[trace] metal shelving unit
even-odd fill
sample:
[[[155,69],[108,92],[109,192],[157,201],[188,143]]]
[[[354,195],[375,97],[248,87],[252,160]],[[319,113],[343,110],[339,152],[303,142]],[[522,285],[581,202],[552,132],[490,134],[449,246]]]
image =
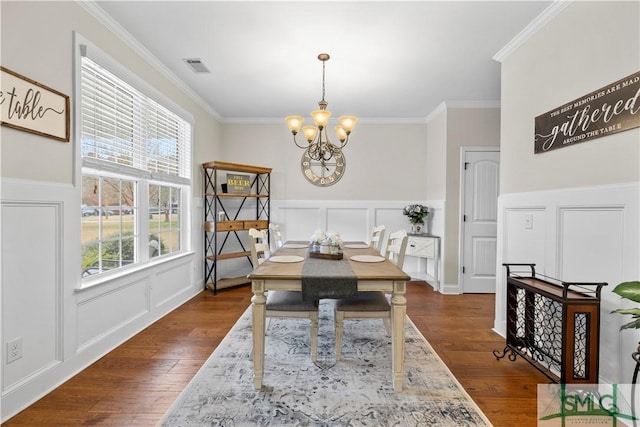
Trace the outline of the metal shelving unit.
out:
[[[271,168],[240,164],[215,161],[203,163],[204,177],[204,287],[216,293],[220,289],[243,284],[250,282],[245,275],[223,278],[219,278],[218,271],[219,262],[231,259],[245,257],[251,264],[251,254],[247,247],[246,231],[251,228],[268,229],[270,221],[270,180]],[[222,172],[240,173],[249,174],[250,180],[250,193],[222,192],[222,184],[227,184],[226,180],[221,180]],[[237,242],[237,247],[231,249],[231,242]],[[250,219],[244,218],[248,211]],[[232,207],[232,201],[238,204]]]

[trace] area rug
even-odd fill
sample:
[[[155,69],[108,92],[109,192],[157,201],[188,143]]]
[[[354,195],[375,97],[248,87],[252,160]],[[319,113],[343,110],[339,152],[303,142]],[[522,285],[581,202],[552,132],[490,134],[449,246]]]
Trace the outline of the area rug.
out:
[[[253,389],[251,351],[251,309],[246,311],[167,412],[160,424],[167,427],[206,426],[320,426],[324,427],[355,426],[491,426],[490,422],[474,403],[429,344],[407,317],[404,390],[400,394],[393,391],[391,368],[391,342],[380,319],[349,319],[344,321],[343,356],[341,361],[335,361],[333,318],[333,306],[331,300],[321,300],[320,311],[317,363],[312,363],[309,352],[309,321],[305,319],[267,319],[263,388],[258,391]]]

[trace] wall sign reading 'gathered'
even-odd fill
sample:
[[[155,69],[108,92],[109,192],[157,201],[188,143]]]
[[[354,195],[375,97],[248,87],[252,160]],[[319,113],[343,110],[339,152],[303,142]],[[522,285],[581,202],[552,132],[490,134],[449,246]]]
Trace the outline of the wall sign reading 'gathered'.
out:
[[[535,118],[535,143],[534,152],[537,154],[583,142],[604,136],[640,127],[640,71],[539,116]]]
[[[0,100],[0,121],[2,125],[67,142],[70,138],[70,118],[69,97],[59,92],[5,68],[0,66],[1,75]]]

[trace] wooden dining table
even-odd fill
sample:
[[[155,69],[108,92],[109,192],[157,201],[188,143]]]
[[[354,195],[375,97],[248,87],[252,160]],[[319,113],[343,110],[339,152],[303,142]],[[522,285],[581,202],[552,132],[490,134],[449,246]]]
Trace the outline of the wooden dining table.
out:
[[[411,278],[387,258],[379,262],[361,262],[352,260],[352,256],[381,256],[376,250],[361,242],[345,242],[342,249],[343,256],[357,279],[357,292],[366,291],[383,291],[391,293],[392,370],[392,378],[394,390],[399,393],[403,388],[406,303],[406,282]],[[303,266],[309,259],[309,247],[301,247],[305,242],[286,242],[284,246],[276,250],[271,256],[297,256],[305,258],[299,262],[273,262],[268,258],[248,275],[252,285],[252,305],[254,388],[259,391],[262,387],[264,371],[265,323],[265,307],[266,299],[265,292],[271,290],[283,290],[302,291]],[[325,279],[329,281],[333,280],[327,272],[315,271],[313,280]],[[310,274],[306,270],[305,278]]]

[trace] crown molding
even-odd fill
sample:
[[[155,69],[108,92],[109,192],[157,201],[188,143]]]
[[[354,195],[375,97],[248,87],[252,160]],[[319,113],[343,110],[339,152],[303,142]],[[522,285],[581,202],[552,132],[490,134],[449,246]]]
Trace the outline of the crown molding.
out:
[[[554,0],[552,4],[548,6],[545,10],[532,21],[498,52],[492,58],[498,62],[502,62],[505,60],[520,47],[530,38],[543,28],[545,25],[551,21],[565,9],[574,0]]]
[[[399,124],[403,125],[414,124],[425,124],[426,122],[424,118],[358,118],[358,124],[383,124],[394,125]],[[246,118],[239,117],[235,118],[224,118],[220,121],[225,124],[272,124],[285,125],[284,117],[270,118]]]
[[[490,101],[445,101],[446,108],[501,108],[501,102],[499,101],[492,100]]]
[[[433,120],[439,115],[449,109],[454,108],[474,108],[478,109],[483,108],[501,108],[501,101],[444,101],[437,106],[424,120],[426,123],[430,123]]]
[[[446,103],[442,101],[439,105],[426,116],[425,121],[427,123],[429,123],[434,119],[440,114],[446,111],[447,107]]]
[[[222,121],[221,115],[216,111],[189,87],[168,68],[144,46],[138,41],[99,6],[92,0],[76,0],[76,3],[97,20],[154,68],[175,85],[196,103],[201,106],[204,110],[217,120]]]

